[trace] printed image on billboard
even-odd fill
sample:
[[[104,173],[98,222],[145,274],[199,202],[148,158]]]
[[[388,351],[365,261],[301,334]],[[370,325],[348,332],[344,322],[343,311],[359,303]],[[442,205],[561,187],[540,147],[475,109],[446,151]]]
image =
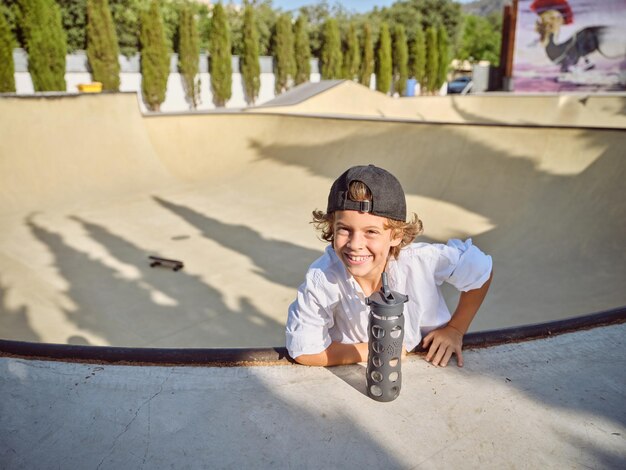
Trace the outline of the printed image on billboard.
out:
[[[518,5],[513,72],[515,92],[606,91],[626,91],[626,23],[626,0],[519,0]]]

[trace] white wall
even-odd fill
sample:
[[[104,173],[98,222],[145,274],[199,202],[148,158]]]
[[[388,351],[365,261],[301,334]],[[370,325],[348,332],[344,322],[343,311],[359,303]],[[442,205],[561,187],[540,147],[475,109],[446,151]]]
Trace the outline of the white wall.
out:
[[[177,70],[177,55],[172,55],[165,102],[161,105],[161,111],[169,112],[184,111],[192,109],[186,100],[181,77]],[[65,77],[66,83],[66,91],[70,93],[78,93],[78,85],[92,82],[84,52],[79,52],[67,56]],[[141,75],[139,71],[139,56],[128,58],[120,56],[121,71],[120,76],[120,91],[129,92],[138,92],[143,112],[147,109],[141,97]],[[34,90],[28,67],[27,56],[22,49],[14,49],[16,93],[22,95],[33,94]],[[256,104],[261,104],[275,98],[274,87],[275,79],[272,70],[272,57],[262,57],[260,61],[261,65],[261,85]],[[208,110],[215,109],[212,93],[210,87],[210,75],[208,71],[208,61],[206,56],[200,56],[200,103],[197,109],[202,110]],[[226,104],[226,108],[240,108],[248,106],[245,99],[241,74],[239,72],[239,64],[238,57],[233,57],[232,97]],[[310,81],[315,82],[320,81],[317,59],[312,59]]]

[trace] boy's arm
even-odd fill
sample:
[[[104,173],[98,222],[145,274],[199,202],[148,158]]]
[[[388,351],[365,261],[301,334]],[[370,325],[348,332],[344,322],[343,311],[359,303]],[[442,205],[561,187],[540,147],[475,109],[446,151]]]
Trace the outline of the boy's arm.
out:
[[[462,346],[463,342],[463,338],[482,303],[486,295],[493,277],[493,270],[488,280],[480,288],[461,293],[458,305],[451,319],[446,326],[432,331],[423,339],[423,348],[429,348],[426,359],[434,365],[445,367],[454,352],[457,356],[457,363],[459,367],[463,366]]]
[[[366,362],[368,355],[368,343],[364,343],[346,344],[338,342],[332,342],[330,346],[325,350],[316,354],[306,354],[298,356],[295,360],[299,364],[311,366],[329,366],[353,364],[360,362]]]

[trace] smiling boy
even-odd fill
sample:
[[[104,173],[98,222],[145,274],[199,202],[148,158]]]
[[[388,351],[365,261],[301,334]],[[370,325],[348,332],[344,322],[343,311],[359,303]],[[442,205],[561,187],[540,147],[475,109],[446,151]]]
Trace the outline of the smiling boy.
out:
[[[351,167],[332,184],[326,212],[313,211],[313,222],[330,244],[323,255],[311,265],[294,301],[289,308],[286,330],[287,349],[296,362],[306,365],[325,366],[366,362],[368,352],[368,308],[364,300],[380,288],[381,274],[386,271],[391,289],[407,294],[409,298],[405,310],[404,350],[412,350],[420,343],[429,348],[425,359],[436,365],[446,366],[452,354],[456,354],[458,366],[463,366],[462,341],[489,288],[492,275],[492,260],[469,241],[451,240],[446,244],[412,243],[422,230],[422,223],[414,213],[411,222],[406,222],[406,202],[404,192],[398,180],[384,169],[370,165]],[[461,291],[458,305],[453,315],[449,312],[440,290],[442,282],[448,282]]]

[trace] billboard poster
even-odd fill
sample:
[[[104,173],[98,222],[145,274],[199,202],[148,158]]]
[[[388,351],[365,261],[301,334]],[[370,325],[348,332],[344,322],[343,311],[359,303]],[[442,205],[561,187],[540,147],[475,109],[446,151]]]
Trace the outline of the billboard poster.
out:
[[[626,0],[519,0],[518,4],[513,71],[513,84],[515,92],[611,91],[626,91]]]

